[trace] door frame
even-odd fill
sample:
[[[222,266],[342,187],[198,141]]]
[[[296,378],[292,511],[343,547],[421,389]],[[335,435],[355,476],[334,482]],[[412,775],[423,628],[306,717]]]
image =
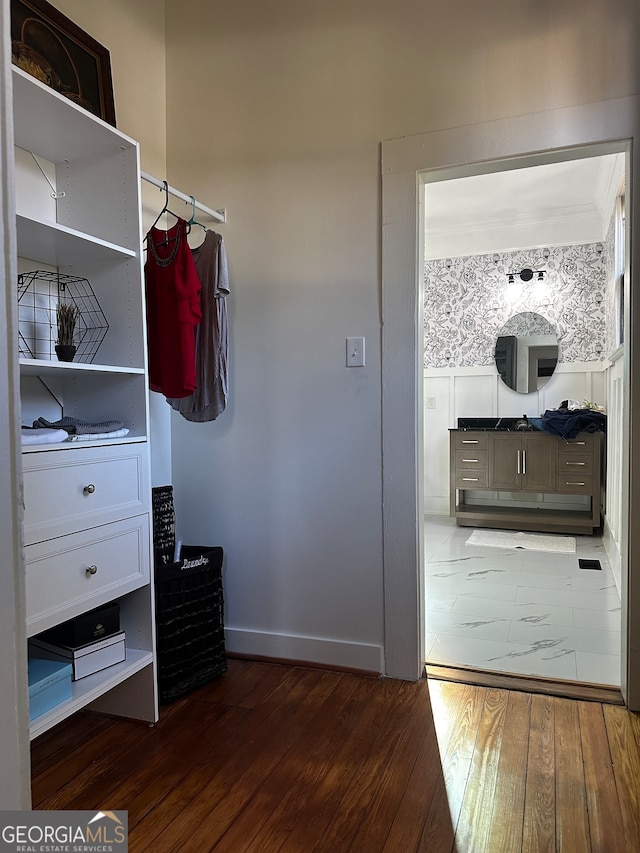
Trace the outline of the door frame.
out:
[[[628,249],[626,253],[628,292],[625,308],[624,386],[627,391],[623,434],[625,482],[621,485],[628,498],[623,520],[622,553],[622,644],[621,689],[628,707],[640,710],[640,581],[640,532],[628,522],[640,512],[640,455],[633,442],[632,423],[640,424],[640,379],[640,350],[630,331],[640,327],[640,300],[633,270],[640,268],[640,217],[633,216],[639,194],[632,179],[639,171],[640,98],[634,96],[563,108],[382,142],[382,407],[384,595],[385,603],[385,672],[389,676],[414,680],[422,676],[424,665],[423,495],[420,487],[423,462],[422,409],[422,280],[424,183],[573,159],[624,151],[629,188],[626,193]]]

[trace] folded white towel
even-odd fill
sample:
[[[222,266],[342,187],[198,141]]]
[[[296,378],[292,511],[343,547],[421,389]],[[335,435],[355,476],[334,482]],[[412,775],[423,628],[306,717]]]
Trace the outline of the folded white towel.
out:
[[[67,431],[63,429],[52,429],[46,428],[36,429],[23,427],[21,431],[22,435],[22,445],[30,445],[56,443],[66,441],[68,437]]]
[[[91,433],[72,435],[65,434],[65,437],[68,442],[83,442],[104,439],[117,438],[126,436],[129,432],[129,428],[122,428],[114,431],[98,433]]]

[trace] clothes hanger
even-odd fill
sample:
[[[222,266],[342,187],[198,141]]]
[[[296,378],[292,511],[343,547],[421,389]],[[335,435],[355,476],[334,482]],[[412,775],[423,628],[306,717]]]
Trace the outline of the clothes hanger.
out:
[[[147,233],[145,239],[150,242],[149,236],[159,221],[163,214],[169,214],[174,217],[179,221],[181,217],[169,209],[169,190],[167,181],[163,179],[163,187],[165,194],[165,201],[163,206]],[[179,238],[180,234],[179,232],[173,237],[169,238],[167,235],[167,230],[166,228],[164,238],[157,243],[153,244],[157,246],[162,244],[166,246],[171,241]],[[187,234],[190,230],[190,224],[187,223]]]
[[[197,252],[202,246],[209,230],[204,224],[195,218],[196,208],[196,202],[195,197],[191,195],[190,198],[192,206],[192,213],[190,218],[187,223],[188,229],[187,233],[190,233],[190,230],[193,225],[197,225],[201,227],[203,231],[203,239],[195,245],[193,240],[190,241],[190,246],[193,252]]]
[[[196,202],[195,197],[191,194],[190,198],[192,206],[192,213],[190,218],[187,223],[188,226],[197,225],[201,227],[205,232],[208,230],[206,226],[195,218],[196,212]]]

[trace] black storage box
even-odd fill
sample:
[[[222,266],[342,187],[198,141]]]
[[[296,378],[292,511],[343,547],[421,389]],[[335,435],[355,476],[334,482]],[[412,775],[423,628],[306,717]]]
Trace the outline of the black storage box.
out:
[[[42,637],[51,642],[70,647],[82,646],[116,633],[120,631],[120,606],[118,602],[113,602],[84,613],[45,632]]]
[[[227,670],[225,650],[222,575],[223,549],[219,547],[182,546],[180,562],[164,565],[156,561],[155,573],[156,636],[159,703],[166,704],[207,683]]]
[[[153,530],[154,562],[156,568],[161,565],[166,567],[174,561],[175,537],[175,515],[173,495],[173,486],[152,487]]]

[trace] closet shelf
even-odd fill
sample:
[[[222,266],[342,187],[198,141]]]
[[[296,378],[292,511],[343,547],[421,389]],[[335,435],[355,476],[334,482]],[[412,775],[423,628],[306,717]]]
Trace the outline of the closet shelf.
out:
[[[87,441],[69,442],[65,442],[22,446],[22,454],[43,452],[57,450],[83,449],[117,445],[144,443],[148,441],[148,437],[144,435],[129,435],[121,438],[103,439],[99,439]]]
[[[28,151],[32,151],[54,163],[76,160],[90,156],[105,156],[128,148],[135,149],[137,143],[101,119],[93,115],[88,119],[87,111],[20,69],[13,64],[14,141],[17,146]]]
[[[153,656],[151,652],[126,647],[126,660],[72,683],[72,694],[71,698],[57,705],[50,711],[34,719],[30,725],[30,738],[34,739],[73,713],[83,708],[135,673],[153,664]]]
[[[88,265],[94,266],[97,261],[111,261],[136,257],[135,251],[76,230],[52,221],[40,220],[18,214],[16,218],[17,228],[18,256],[30,259],[53,266],[72,266],[78,268],[84,268]]]
[[[106,374],[137,375],[144,375],[146,370],[142,367],[128,367],[98,364],[94,363],[66,362],[61,362],[38,359],[20,358],[19,363],[21,375],[38,376],[51,376],[68,377],[75,374],[85,374],[89,373]]]

